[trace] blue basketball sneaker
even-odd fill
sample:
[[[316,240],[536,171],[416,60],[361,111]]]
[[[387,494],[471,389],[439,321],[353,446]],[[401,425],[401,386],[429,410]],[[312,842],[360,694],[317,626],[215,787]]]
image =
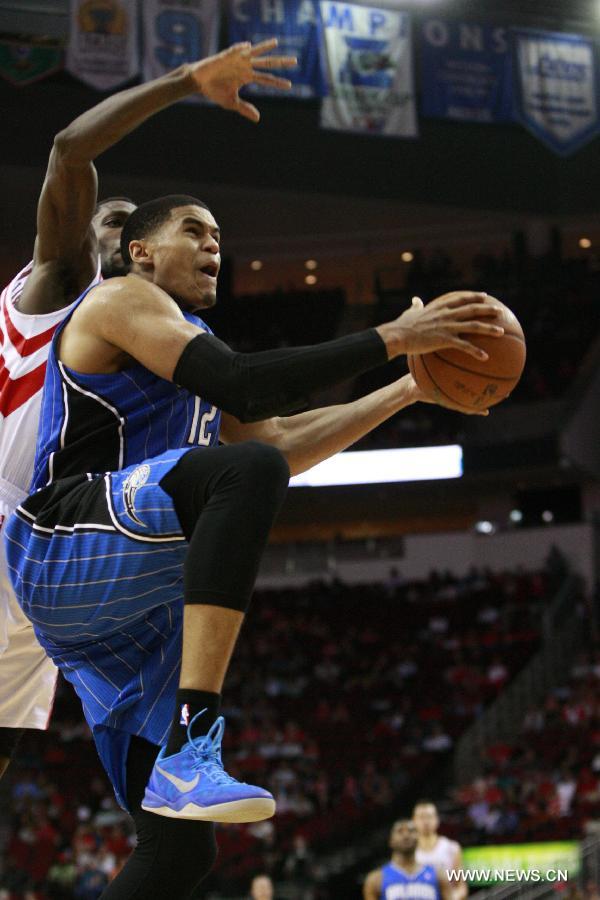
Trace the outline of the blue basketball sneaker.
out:
[[[192,718],[187,729],[188,740],[179,752],[169,756],[165,756],[165,747],[158,755],[148,782],[142,804],[144,810],[167,817],[229,823],[247,823],[270,818],[275,813],[275,800],[269,792],[259,787],[239,782],[224,771],[221,759],[221,743],[225,724],[222,716],[216,720],[206,735],[192,738],[191,731],[194,722],[202,715],[203,711]]]

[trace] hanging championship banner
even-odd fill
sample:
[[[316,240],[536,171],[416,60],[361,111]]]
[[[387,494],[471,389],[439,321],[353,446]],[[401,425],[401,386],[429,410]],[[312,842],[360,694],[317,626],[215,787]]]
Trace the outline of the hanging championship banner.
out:
[[[321,126],[330,129],[404,137],[416,137],[417,129],[413,81],[412,50],[409,15],[402,12],[337,2],[321,2],[320,6],[327,63],[330,95],[322,101]]]
[[[137,13],[136,0],[70,0],[70,32],[67,50],[66,67],[69,72],[82,81],[99,90],[113,89],[135,78],[139,72]]]
[[[39,42],[32,38],[29,42],[20,42],[9,39],[0,40],[0,76],[17,86],[24,86],[47,77],[60,69],[63,63],[63,47],[55,42]]]
[[[474,122],[505,122],[513,120],[512,61],[506,28],[451,20],[431,19],[424,22],[421,32],[420,56],[421,66],[421,111],[424,116]]]
[[[513,33],[517,89],[516,118],[531,132],[556,153],[566,155],[573,153],[594,137],[599,132],[599,113],[595,50],[593,39],[576,35],[515,29]]]
[[[231,0],[229,19],[229,43],[248,41],[255,43],[274,36],[278,38],[277,54],[294,55],[298,58],[298,66],[284,75],[293,81],[293,88],[284,95],[308,98],[323,96],[328,88],[321,51],[321,26],[318,0],[271,0],[267,3],[262,0]],[[247,87],[248,93],[280,96],[282,92],[256,85]]]
[[[144,49],[143,72],[144,80],[152,80],[172,70],[185,63],[195,62],[205,57],[216,53],[218,44],[219,18],[219,3],[215,0],[182,0],[178,3],[171,0],[144,0],[143,7]]]

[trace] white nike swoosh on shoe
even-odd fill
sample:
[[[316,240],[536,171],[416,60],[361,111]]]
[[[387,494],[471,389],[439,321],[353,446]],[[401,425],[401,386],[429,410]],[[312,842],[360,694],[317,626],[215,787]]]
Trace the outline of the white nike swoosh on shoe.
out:
[[[186,793],[194,789],[199,782],[200,774],[198,773],[195,778],[190,781],[186,781],[169,772],[162,769],[158,764],[155,769],[168,780],[181,792]]]

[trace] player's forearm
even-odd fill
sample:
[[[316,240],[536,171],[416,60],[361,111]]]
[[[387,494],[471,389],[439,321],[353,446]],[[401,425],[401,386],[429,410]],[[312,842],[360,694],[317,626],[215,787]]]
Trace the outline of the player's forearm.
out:
[[[114,94],[80,116],[55,137],[55,147],[65,162],[74,165],[83,165],[93,160],[156,113],[197,91],[189,66],[185,65],[155,80]]]
[[[411,377],[407,376],[394,383],[350,403],[317,409],[279,420],[280,424],[278,446],[287,459],[292,475],[305,471],[320,462],[342,451],[398,412],[416,401],[414,386]]]

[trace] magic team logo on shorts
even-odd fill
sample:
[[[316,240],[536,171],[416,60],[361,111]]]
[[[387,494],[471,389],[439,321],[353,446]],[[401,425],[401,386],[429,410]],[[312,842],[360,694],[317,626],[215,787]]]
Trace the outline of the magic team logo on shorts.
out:
[[[148,527],[136,516],[135,503],[135,499],[137,492],[147,481],[150,474],[150,465],[144,464],[138,467],[128,476],[123,485],[123,499],[126,513],[134,522],[143,527]]]

